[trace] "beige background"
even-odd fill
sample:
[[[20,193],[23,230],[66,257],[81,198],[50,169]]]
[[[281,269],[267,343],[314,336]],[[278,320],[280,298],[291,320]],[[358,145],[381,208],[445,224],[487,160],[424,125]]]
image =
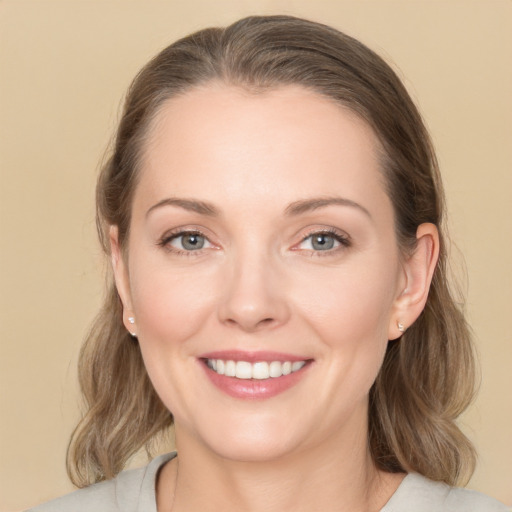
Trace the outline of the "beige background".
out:
[[[512,309],[512,1],[442,1],[334,1],[194,0],[158,2],[142,1],[0,1],[0,236],[1,244],[0,279],[0,512],[17,510],[72,490],[65,476],[64,459],[67,440],[77,416],[76,361],[81,339],[100,301],[102,262],[94,231],[93,190],[97,166],[117,119],[119,103],[132,76],[151,55],[179,36],[207,25],[226,24],[246,14],[284,12],[326,22],[359,38],[394,63],[419,105],[434,136],[446,184],[453,237],[464,256],[469,276],[468,310],[481,354],[483,380],[479,399],[463,419],[466,431],[479,447],[480,464],[470,486],[512,504],[512,371],[512,338],[510,324]]]

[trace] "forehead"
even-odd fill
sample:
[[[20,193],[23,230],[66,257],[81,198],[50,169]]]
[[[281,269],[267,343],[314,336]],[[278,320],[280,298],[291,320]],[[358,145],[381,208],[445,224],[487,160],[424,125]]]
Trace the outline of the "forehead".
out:
[[[366,192],[380,192],[384,190],[379,164],[377,139],[369,126],[352,112],[319,94],[298,86],[285,86],[255,94],[239,88],[217,83],[211,83],[170,99],[161,107],[150,128],[142,159],[139,191],[155,200],[164,193],[175,195],[202,194],[220,200],[242,196],[247,200],[263,200],[278,196],[284,201],[293,201],[297,196],[342,194],[357,197]]]

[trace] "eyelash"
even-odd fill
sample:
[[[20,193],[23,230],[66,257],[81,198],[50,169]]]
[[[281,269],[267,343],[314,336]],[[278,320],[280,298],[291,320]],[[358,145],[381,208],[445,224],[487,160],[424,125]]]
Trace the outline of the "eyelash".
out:
[[[325,257],[344,249],[351,247],[352,243],[350,237],[333,228],[328,229],[313,230],[303,237],[301,241],[293,247],[300,245],[310,238],[314,236],[324,235],[332,238],[340,244],[337,248],[323,250],[311,250],[311,256]],[[174,254],[188,257],[201,255],[204,249],[190,250],[183,250],[170,246],[171,242],[181,237],[194,235],[202,237],[209,243],[213,245],[205,234],[198,230],[185,230],[179,229],[172,232],[168,232],[158,241],[157,245]],[[301,249],[292,249],[296,251]]]
[[[172,232],[168,232],[158,241],[157,245],[161,247],[170,252],[179,256],[184,256],[191,257],[200,255],[203,251],[202,249],[194,250],[182,250],[171,246],[170,243],[174,240],[186,236],[194,235],[202,237],[206,240],[211,244],[208,238],[205,234],[198,230],[185,230],[179,229]]]
[[[333,228],[328,228],[330,229],[313,230],[304,237],[298,245],[300,245],[310,238],[314,236],[324,235],[332,238],[341,245],[337,247],[332,249],[328,249],[323,251],[319,250],[311,250],[311,256],[318,257],[324,257],[332,255],[337,252],[344,249],[351,247],[352,243],[350,237],[344,234]]]

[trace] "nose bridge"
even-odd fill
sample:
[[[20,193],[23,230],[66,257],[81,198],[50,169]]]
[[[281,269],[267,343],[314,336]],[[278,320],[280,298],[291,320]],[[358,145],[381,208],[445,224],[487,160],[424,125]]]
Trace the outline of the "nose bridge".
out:
[[[280,284],[282,283],[281,266],[276,257],[263,250],[252,247],[246,247],[235,252],[232,256],[226,276],[224,296],[219,308],[219,316],[222,322],[237,326],[246,331],[254,331],[265,327],[276,326],[285,322],[290,314],[284,290]]]

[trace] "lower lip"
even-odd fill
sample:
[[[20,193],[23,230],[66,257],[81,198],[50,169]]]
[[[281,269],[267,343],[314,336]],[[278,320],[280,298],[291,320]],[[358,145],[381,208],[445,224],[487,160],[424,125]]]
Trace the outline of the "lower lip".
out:
[[[228,377],[224,375],[220,375],[208,367],[202,359],[201,363],[210,381],[220,390],[230,396],[241,399],[265,399],[273,397],[287,390],[292,387],[300,381],[306,373],[311,364],[310,360],[298,371],[279,377],[260,380],[256,379],[240,379],[233,377]]]

